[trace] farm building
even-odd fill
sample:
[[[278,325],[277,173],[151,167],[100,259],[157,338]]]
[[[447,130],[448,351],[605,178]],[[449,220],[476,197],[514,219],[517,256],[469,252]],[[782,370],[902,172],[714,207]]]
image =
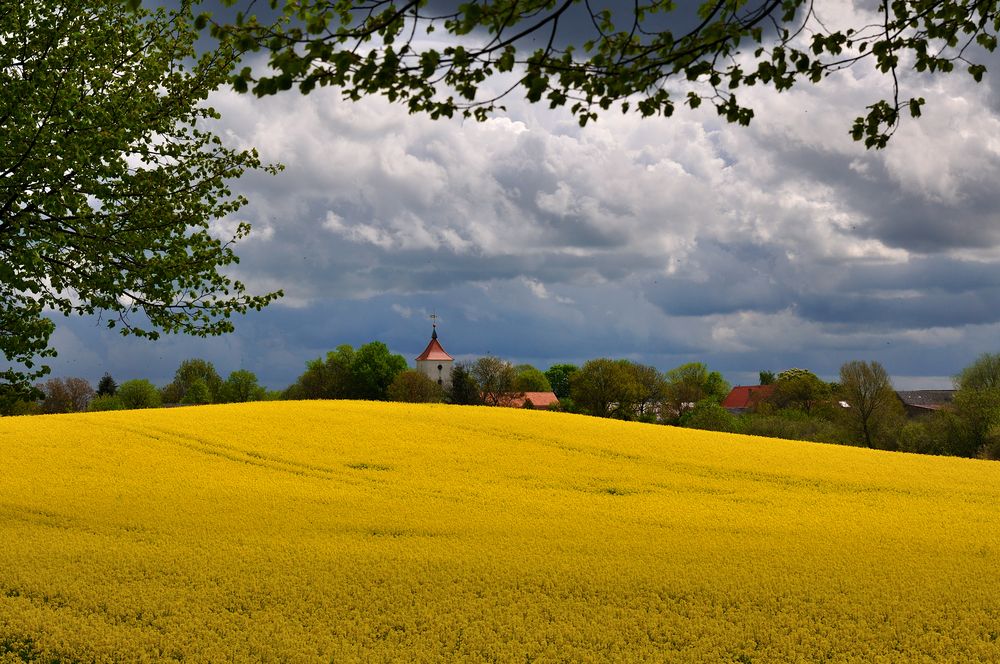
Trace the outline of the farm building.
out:
[[[914,417],[930,413],[948,407],[953,401],[955,390],[918,390],[914,391],[896,391],[896,395],[902,403],[907,416]]]
[[[774,385],[757,385],[753,386],[737,386],[733,388],[723,401],[721,405],[733,414],[738,414],[746,412],[753,409],[756,405],[770,397],[773,393],[774,389]]]

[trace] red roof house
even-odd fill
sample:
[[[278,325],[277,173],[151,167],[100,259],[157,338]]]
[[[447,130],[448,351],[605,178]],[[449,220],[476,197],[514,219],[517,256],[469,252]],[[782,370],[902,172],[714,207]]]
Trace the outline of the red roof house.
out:
[[[554,392],[548,392],[526,392],[517,394],[511,398],[509,405],[512,407],[523,407],[527,401],[531,401],[531,408],[542,410],[548,409],[549,405],[558,404],[558,399]]]
[[[741,413],[754,408],[757,404],[771,396],[774,390],[774,385],[757,385],[755,386],[739,386],[733,387],[731,391],[722,402],[722,406],[733,413]]]

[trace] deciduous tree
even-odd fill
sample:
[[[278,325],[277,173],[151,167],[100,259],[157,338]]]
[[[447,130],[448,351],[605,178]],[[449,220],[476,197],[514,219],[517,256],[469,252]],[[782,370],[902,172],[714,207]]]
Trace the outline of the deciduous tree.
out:
[[[519,392],[547,392],[552,391],[552,387],[546,375],[538,369],[530,365],[520,365],[516,367],[517,373],[514,384],[514,389]]]
[[[868,147],[884,147],[904,114],[919,116],[925,100],[900,88],[902,70],[914,70],[925,75],[962,71],[978,82],[984,74],[983,54],[995,50],[1000,22],[997,3],[942,0],[872,3],[873,16],[858,12],[856,20],[830,22],[826,4],[812,0],[704,0],[694,3],[654,0],[633,3],[585,2],[578,0],[472,0],[465,2],[322,0],[271,2],[283,11],[279,22],[261,21],[251,14],[252,0],[228,0],[245,11],[234,24],[212,23],[211,32],[225,43],[269,51],[269,71],[256,74],[246,67],[235,79],[236,89],[266,96],[296,86],[303,94],[324,85],[338,86],[349,100],[376,93],[432,117],[460,115],[482,119],[501,109],[505,96],[518,89],[528,101],[568,108],[582,126],[613,106],[645,116],[671,116],[680,103],[694,108],[707,102],[727,121],[748,125],[755,111],[737,96],[747,87],[762,86],[781,92],[804,82],[819,83],[830,74],[866,61],[886,76],[883,100],[875,101],[855,119],[849,133]],[[200,15],[200,26],[210,22],[210,15]]]
[[[121,384],[116,395],[125,409],[137,409],[158,407],[162,404],[159,390],[147,379],[132,379]]]
[[[30,382],[49,371],[37,362],[56,353],[48,342],[54,326],[45,314],[101,314],[107,325],[136,336],[155,338],[163,331],[212,336],[233,330],[232,315],[263,307],[280,293],[253,296],[224,269],[238,260],[231,245],[250,230],[240,223],[232,237],[217,238],[210,230],[211,222],[236,212],[246,201],[229,190],[230,181],[262,166],[256,152],[228,149],[207,125],[219,116],[205,101],[209,93],[225,82],[239,53],[227,45],[196,58],[189,10],[128,11],[118,3],[101,0],[57,0],[50,2],[6,2],[0,14],[0,112],[4,132],[0,144],[0,351],[10,365],[0,373],[0,397],[27,391]]]
[[[481,391],[482,400],[485,405],[495,406],[508,405],[517,395],[515,384],[517,374],[513,365],[509,362],[493,356],[479,358],[471,367],[470,373]]]
[[[226,380],[222,383],[220,394],[220,401],[230,403],[236,402],[238,403],[263,400],[266,393],[264,387],[260,386],[257,377],[253,372],[246,370],[238,370],[230,373]]]
[[[286,392],[286,397],[295,399],[338,398],[381,400],[387,399],[387,390],[396,376],[408,367],[404,356],[391,353],[384,343],[376,341],[363,345],[356,350],[351,345],[343,344],[327,354],[326,359],[320,358],[308,362],[306,371]]]
[[[545,371],[545,375],[549,382],[553,391],[559,399],[564,399],[570,397],[570,381],[573,374],[579,370],[578,366],[571,364],[555,364]]]
[[[851,429],[857,434],[867,447],[875,447],[877,442],[883,442],[891,428],[898,428],[902,417],[902,406],[894,390],[888,373],[879,362],[850,361],[841,366],[840,371],[841,394],[849,407],[844,410],[844,415]]]
[[[705,399],[714,399],[720,402],[729,392],[729,385],[718,371],[710,372],[705,364],[698,362],[693,362],[681,365],[666,372],[665,403],[666,409],[675,417],[680,417],[697,403]]]
[[[639,389],[628,361],[600,358],[587,361],[571,378],[571,397],[575,405],[585,413],[602,417],[617,417],[623,419],[633,419],[635,412],[635,405]]]
[[[818,406],[830,400],[832,395],[830,386],[809,370],[797,368],[792,368],[779,373],[774,383],[775,388],[769,400],[776,407],[780,409],[796,409],[807,413],[811,412]]]
[[[86,379],[75,377],[68,378],[55,378],[47,380],[40,388],[45,397],[41,407],[44,413],[57,413],[80,412],[86,411],[89,403],[95,395],[95,391]]]
[[[212,363],[206,360],[198,358],[193,358],[182,361],[175,373],[173,381],[161,392],[164,403],[211,403],[219,401],[223,382],[220,376]],[[208,391],[208,401],[195,401],[185,400],[188,392],[195,382],[200,380]],[[199,391],[198,399],[203,398]]]
[[[441,386],[435,381],[420,372],[412,370],[406,370],[397,375],[388,389],[387,395],[389,400],[394,401],[416,403],[437,403],[443,401],[445,394]]]
[[[480,389],[472,375],[468,366],[460,362],[453,365],[451,373],[451,386],[448,392],[448,399],[450,403],[460,405],[477,405],[482,403],[482,397]]]

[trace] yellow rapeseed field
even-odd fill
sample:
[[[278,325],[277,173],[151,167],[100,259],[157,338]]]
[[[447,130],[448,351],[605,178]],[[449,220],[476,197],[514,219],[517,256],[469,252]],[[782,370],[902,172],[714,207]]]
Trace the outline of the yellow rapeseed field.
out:
[[[432,662],[436,661],[709,662],[1000,662],[1000,463],[906,455],[517,410],[340,401],[270,403],[0,419],[0,661],[111,661]]]

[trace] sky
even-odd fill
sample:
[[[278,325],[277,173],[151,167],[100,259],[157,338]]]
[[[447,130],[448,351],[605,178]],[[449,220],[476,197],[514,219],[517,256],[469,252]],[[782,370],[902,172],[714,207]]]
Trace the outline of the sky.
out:
[[[881,361],[899,389],[949,388],[952,376],[983,352],[1000,352],[1000,105],[992,72],[978,86],[967,75],[903,77],[904,94],[928,99],[921,120],[906,119],[886,150],[868,151],[848,135],[852,119],[890,92],[887,79],[864,65],[779,95],[769,88],[740,93],[757,111],[750,128],[728,125],[708,106],[659,119],[609,113],[582,129],[567,112],[508,98],[507,111],[483,123],[416,117],[378,97],[350,103],[330,88],[260,99],[221,89],[209,101],[223,115],[215,130],[233,147],[256,147],[264,159],[286,165],[278,176],[250,173],[232,185],[251,202],[238,213],[214,225],[220,238],[246,220],[255,230],[235,247],[242,261],[232,272],[257,293],[283,288],[286,296],[266,309],[236,320],[236,333],[210,340],[168,335],[155,342],[122,337],[91,318],[56,318],[54,376],[146,378],[165,385],[182,359],[210,359],[222,375],[248,368],[273,390],[285,387],[313,360],[338,346],[380,340],[412,362],[430,338],[430,313],[438,315],[440,342],[460,361],[489,354],[539,367],[600,357],[627,358],[666,370],[689,361],[703,362],[735,384],[755,384],[758,371],[804,367],[832,380],[846,360]],[[817,2],[821,18],[830,24],[854,21],[865,12],[860,2]]]

